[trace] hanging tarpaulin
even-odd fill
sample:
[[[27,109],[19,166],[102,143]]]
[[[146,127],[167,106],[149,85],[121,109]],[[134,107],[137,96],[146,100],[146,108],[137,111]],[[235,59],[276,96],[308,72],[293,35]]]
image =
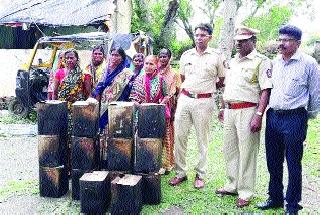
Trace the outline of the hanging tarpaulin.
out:
[[[19,23],[33,24],[49,26],[75,26],[98,25],[110,19],[111,14],[113,14],[115,7],[112,0],[13,0],[5,9],[0,12],[0,25],[19,26]]]

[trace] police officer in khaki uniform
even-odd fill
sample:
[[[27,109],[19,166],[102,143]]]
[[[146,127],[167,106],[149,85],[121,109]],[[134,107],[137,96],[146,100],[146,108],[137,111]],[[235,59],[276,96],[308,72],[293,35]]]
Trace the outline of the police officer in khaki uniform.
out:
[[[228,181],[222,188],[215,190],[218,195],[239,195],[235,205],[241,207],[249,205],[249,199],[253,196],[256,177],[256,167],[259,145],[262,117],[266,107],[272,86],[271,81],[271,61],[265,56],[257,52],[255,48],[257,30],[242,26],[238,28],[234,37],[237,54],[231,60],[226,71],[225,90],[223,96],[224,106],[219,113],[219,119],[224,122],[224,144],[223,151],[226,163],[226,172]]]
[[[176,176],[169,181],[170,185],[174,186],[178,185],[187,179],[186,172],[187,171],[186,164],[187,141],[191,126],[194,125],[197,137],[197,143],[200,155],[199,160],[196,166],[196,175],[194,183],[194,187],[199,189],[204,187],[204,177],[206,173],[208,146],[208,139],[209,127],[213,112],[215,103],[213,95],[216,89],[216,85],[219,87],[223,85],[224,77],[223,54],[216,50],[209,48],[208,44],[212,37],[213,28],[208,24],[200,24],[195,29],[195,38],[196,48],[187,51],[181,56],[180,65],[180,71],[182,83],[181,90],[178,100],[174,123],[175,135],[175,148]]]

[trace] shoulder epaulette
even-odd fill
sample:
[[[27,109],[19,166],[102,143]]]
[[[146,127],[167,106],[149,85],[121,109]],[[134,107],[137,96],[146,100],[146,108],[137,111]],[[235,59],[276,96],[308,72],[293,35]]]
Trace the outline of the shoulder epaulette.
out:
[[[257,51],[257,55],[255,55],[263,60],[270,59],[268,57],[258,52]]]
[[[217,54],[219,55],[223,54],[221,53],[223,52],[218,49],[211,48],[212,51]]]
[[[186,51],[181,55],[183,56],[191,52],[192,52],[193,49],[190,49]]]

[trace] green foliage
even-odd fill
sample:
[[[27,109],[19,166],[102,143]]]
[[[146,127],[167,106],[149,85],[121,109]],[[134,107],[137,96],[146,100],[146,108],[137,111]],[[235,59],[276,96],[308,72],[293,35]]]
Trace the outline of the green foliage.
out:
[[[145,2],[149,3],[143,7],[143,8],[139,6],[138,0],[133,1],[133,12],[131,32],[137,32],[140,30],[150,33],[154,41],[153,46],[154,50],[154,54],[157,54],[161,48],[161,44],[165,44],[162,42],[165,40],[170,41],[166,44],[171,44],[175,37],[175,33],[176,33],[175,29],[170,29],[169,35],[167,33],[168,38],[160,38],[160,35],[166,14],[166,10],[163,8],[168,8],[169,0],[152,1],[150,0]],[[171,47],[166,47],[169,48]]]
[[[181,55],[187,50],[192,48],[192,41],[190,39],[182,41],[179,41],[175,39],[171,42],[171,47],[170,47],[173,54],[174,59],[180,59]]]
[[[211,5],[214,9],[218,9],[219,8],[222,1],[220,0],[210,0],[209,3],[210,1]]]
[[[224,21],[222,17],[218,17],[215,21],[214,25],[214,29],[213,34],[214,38],[218,38],[219,37],[221,33],[221,29],[224,23]]]
[[[160,38],[160,35],[164,21],[165,16],[166,12],[167,11],[163,9],[168,7],[168,0],[160,0],[162,1],[157,1],[154,3],[150,5],[151,17],[150,23],[152,35],[153,35],[154,43],[154,54],[158,54],[160,49],[163,48],[170,48],[168,47],[160,47],[163,43],[164,38]],[[170,41],[175,33],[174,29],[170,29],[172,30],[168,37],[170,38],[165,38],[165,39]]]
[[[143,21],[149,19],[147,18],[147,14],[148,8],[146,7],[144,8],[140,7],[139,0],[134,0],[133,3],[133,12],[131,28],[131,32],[137,32],[140,30],[145,32],[149,32],[151,31],[151,27],[149,23]]]
[[[192,40],[181,41],[177,41],[176,36],[176,29],[173,27],[168,30],[170,31],[166,33],[166,38],[160,38],[161,31],[165,20],[166,10],[163,8],[168,8],[170,0],[151,1],[153,0],[145,1],[149,4],[143,6],[143,8],[139,6],[138,0],[134,0],[133,3],[133,11],[132,26],[131,31],[136,32],[140,30],[150,33],[154,41],[153,45],[154,49],[154,54],[157,54],[161,48],[168,48],[172,50],[174,58],[180,58],[181,54],[186,50],[192,47]],[[182,19],[187,20],[193,15],[193,10],[190,1],[182,0],[179,4],[179,8],[177,14],[178,19]],[[149,17],[148,22],[143,22],[147,19],[147,15]],[[163,44],[168,44],[168,47],[163,47]]]
[[[0,117],[0,123],[3,124],[30,124],[30,123],[34,124],[37,120],[37,116],[35,111],[33,111],[29,114],[28,118],[25,118],[12,114],[5,115]]]
[[[269,59],[273,59],[278,53],[278,43],[274,40],[270,40],[272,41],[268,41],[263,45],[259,47],[258,48],[259,52],[262,54],[266,55]]]
[[[219,45],[218,44],[221,32],[222,27],[224,23],[224,21],[222,17],[218,17],[215,21],[214,23],[213,34],[213,38],[210,43],[210,47],[218,48]]]
[[[260,34],[258,35],[258,39],[257,48],[260,50],[265,45],[267,41],[276,39],[277,38],[278,32],[279,27],[284,24],[288,22],[293,13],[292,9],[286,6],[284,6],[274,5],[270,10],[263,14],[259,16],[250,17],[243,23],[247,26],[260,30]]]
[[[263,4],[264,2],[265,4],[266,0],[255,0],[255,1],[257,5],[257,7],[261,7]]]
[[[277,45],[275,41],[278,35],[278,30],[280,26],[288,22],[293,13],[292,9],[287,6],[283,6],[275,5],[268,11],[262,15],[258,16],[249,17],[244,23],[246,25],[253,28],[260,30],[260,34],[258,36],[257,49],[263,54],[267,56],[272,59],[277,53]]]
[[[166,10],[163,9],[168,7],[168,1],[166,0],[160,0],[162,1],[157,1],[153,4],[150,5],[151,15],[151,21],[150,19],[151,28],[153,35],[158,36],[160,35],[161,29],[164,21]]]
[[[191,3],[191,1],[187,0],[180,0],[179,8],[178,12],[178,16],[180,20],[187,20],[191,18],[192,16],[193,18],[194,13]]]
[[[304,43],[304,45],[309,46],[313,46],[316,41],[320,41],[320,33],[315,34],[311,35],[309,39]]]
[[[33,110],[29,113],[28,117],[28,121],[29,119],[32,123],[36,123],[37,121],[37,112]]]

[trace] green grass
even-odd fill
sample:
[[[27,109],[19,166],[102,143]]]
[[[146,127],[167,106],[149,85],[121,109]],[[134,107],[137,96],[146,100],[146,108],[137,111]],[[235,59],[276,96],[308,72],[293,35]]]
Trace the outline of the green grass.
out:
[[[69,198],[64,197],[60,198],[43,198],[42,204],[37,208],[37,213],[40,214],[69,214],[67,215],[75,214],[79,214],[80,210],[80,202],[78,201],[72,201],[70,196],[67,197]]]
[[[227,214],[250,213],[263,213],[254,207],[256,203],[266,200],[267,196],[267,190],[269,178],[266,164],[264,144],[261,144],[259,153],[256,190],[256,194],[249,206],[241,209],[237,208],[235,204],[236,197],[219,197],[213,192],[218,188],[224,185],[226,181],[225,166],[222,150],[223,141],[222,134],[222,126],[216,119],[216,114],[212,123],[210,134],[210,139],[208,169],[205,188],[201,190],[196,190],[193,186],[193,182],[195,175],[194,168],[198,159],[195,133],[192,131],[189,138],[187,158],[188,172],[188,181],[177,187],[172,187],[168,185],[169,179],[174,176],[174,173],[162,177],[161,185],[163,198],[161,204],[152,206],[148,204],[144,206],[141,214],[161,214],[176,208],[184,214]],[[303,166],[305,174],[311,177],[319,178],[320,152],[319,136],[320,128],[320,118],[309,121],[309,125],[305,151],[304,150]],[[80,210],[80,205],[79,201],[71,201],[70,191],[66,196],[57,199],[47,198],[43,198],[38,208],[39,213],[44,214],[48,213],[65,214],[78,214]],[[13,182],[4,188],[0,188],[0,199],[14,194],[33,193],[38,193],[38,181],[22,181],[20,182]],[[270,210],[262,214],[281,214],[284,210]],[[306,208],[304,208],[303,213],[316,213]]]
[[[318,116],[318,118],[310,120],[309,119],[308,126],[308,131],[306,140],[305,145],[303,161],[304,166],[306,167],[305,170],[309,174],[313,176],[320,177],[320,116]]]
[[[25,118],[12,114],[5,115],[0,117],[0,123],[3,124],[35,124],[37,119],[36,112],[32,111],[29,115],[28,118]]]
[[[177,187],[173,187],[168,184],[169,179],[175,175],[172,173],[168,176],[162,176],[162,185],[163,199],[161,204],[157,206],[144,206],[142,214],[158,214],[164,212],[167,208],[171,208],[172,206],[176,206],[182,209],[184,214],[212,214],[257,212],[261,212],[253,206],[260,201],[265,201],[265,185],[268,181],[266,169],[264,174],[258,176],[260,181],[259,183],[261,191],[258,197],[254,198],[250,206],[240,209],[235,206],[236,197],[220,197],[215,194],[215,190],[223,186],[226,181],[225,168],[225,164],[222,152],[223,139],[222,136],[222,125],[214,118],[210,132],[211,142],[210,140],[209,153],[208,168],[205,188],[201,190],[194,189],[193,185],[195,174],[194,168],[196,164],[198,153],[197,154],[196,138],[194,132],[191,133],[188,144],[187,164],[189,169],[188,174],[188,181]],[[270,213],[279,212],[282,210],[271,210]],[[264,163],[260,165],[259,169],[262,170]],[[260,153],[260,157],[264,157],[264,152]]]
[[[172,187],[168,185],[169,179],[174,176],[174,173],[162,177],[162,185],[163,199],[160,205],[154,206],[144,206],[141,214],[156,214],[163,213],[167,209],[176,206],[182,209],[184,214],[203,214],[246,213],[263,213],[255,207],[256,203],[266,200],[269,177],[266,165],[265,151],[263,142],[261,143],[258,161],[257,181],[256,188],[256,194],[249,206],[241,209],[237,208],[235,204],[236,197],[219,197],[213,192],[218,188],[223,186],[226,181],[225,166],[222,150],[223,141],[222,134],[222,126],[214,117],[210,133],[211,140],[209,148],[208,173],[206,181],[206,187],[202,190],[196,190],[193,186],[193,181],[195,176],[194,169],[197,158],[196,138],[193,131],[188,143],[188,181],[177,187]],[[309,126],[307,140],[307,145],[304,156],[303,163],[305,172],[319,177],[320,153],[319,135],[320,131],[320,118],[310,121]],[[284,212],[281,208],[277,210],[272,210],[264,211],[263,214],[280,214]],[[305,208],[303,212],[309,212]]]
[[[12,196],[17,196],[27,194],[35,194],[39,193],[38,182],[38,180],[20,180],[18,181],[10,181],[4,186],[0,188],[0,202],[3,201]]]

